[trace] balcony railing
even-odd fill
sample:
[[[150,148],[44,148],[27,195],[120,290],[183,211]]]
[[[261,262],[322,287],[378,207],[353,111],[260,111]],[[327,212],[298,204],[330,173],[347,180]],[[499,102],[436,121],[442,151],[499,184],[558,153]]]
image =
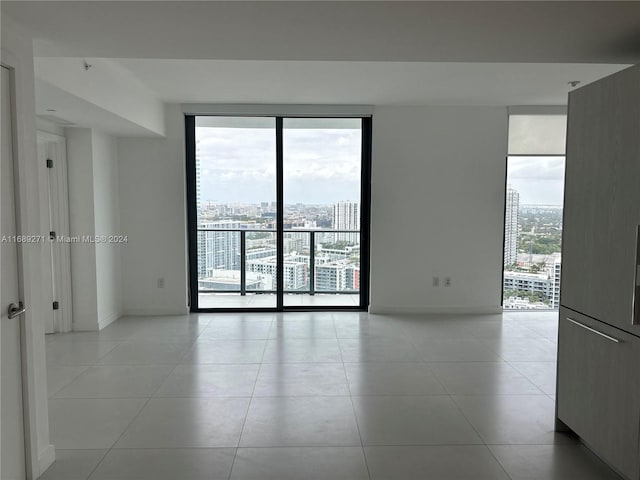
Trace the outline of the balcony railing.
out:
[[[205,228],[198,228],[198,293],[238,293],[243,296],[250,294],[276,294],[273,282],[277,270],[276,235],[277,231],[273,229]],[[305,229],[286,229],[282,231],[286,238],[290,234],[308,235],[308,242],[302,242],[309,247],[299,251],[285,248],[285,263],[306,263],[287,260],[287,256],[308,257],[307,271],[303,272],[304,279],[300,288],[286,288],[288,283],[286,278],[284,294],[304,294],[308,295],[321,294],[357,294],[359,290],[359,275],[360,261],[359,230]],[[336,271],[336,287],[339,282],[337,271],[343,269],[346,278],[346,269],[352,269],[351,288],[317,288],[318,282],[316,275],[319,267],[334,267]],[[262,275],[268,280],[272,279],[272,288],[251,288],[248,284],[247,273]],[[342,250],[326,248],[317,251],[317,240],[321,245],[329,236],[333,236],[333,242],[328,243],[334,245],[339,242],[344,243]],[[249,262],[263,263],[268,271],[273,269],[273,274],[261,272],[248,272]],[[221,272],[239,273],[239,277],[223,277],[207,276],[206,272]],[[218,253],[225,258],[221,264],[210,266],[213,259],[207,258]],[[248,254],[266,253],[269,249],[273,250],[272,254],[247,261]],[[247,249],[248,241],[260,243],[261,239],[263,244],[263,252],[258,248]],[[201,284],[228,284],[223,288],[201,288]],[[272,239],[252,238],[256,234],[270,234]],[[227,235],[223,237],[216,237],[210,233]],[[239,280],[237,288],[231,288],[236,284],[235,280]],[[288,237],[292,242],[297,239]],[[357,256],[357,262],[352,260]],[[267,266],[273,265],[272,269]]]

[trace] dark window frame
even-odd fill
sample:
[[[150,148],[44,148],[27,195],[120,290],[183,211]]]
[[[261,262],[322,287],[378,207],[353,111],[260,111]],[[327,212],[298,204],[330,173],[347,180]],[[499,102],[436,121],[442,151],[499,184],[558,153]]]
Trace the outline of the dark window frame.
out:
[[[277,212],[276,216],[277,244],[277,278],[276,307],[248,308],[237,307],[229,308],[201,308],[198,304],[198,285],[197,250],[196,161],[196,117],[209,116],[229,116],[248,117],[252,115],[201,115],[185,114],[186,185],[187,203],[188,268],[189,288],[189,310],[195,313],[220,312],[273,312],[296,311],[367,311],[370,300],[370,255],[371,191],[372,135],[372,117],[360,115],[351,116],[311,115],[253,115],[271,118],[275,118],[276,152],[276,194]],[[361,174],[360,223],[360,277],[359,306],[284,306],[284,236],[282,235],[284,214],[284,157],[283,148],[284,120],[294,118],[348,118],[361,120]]]

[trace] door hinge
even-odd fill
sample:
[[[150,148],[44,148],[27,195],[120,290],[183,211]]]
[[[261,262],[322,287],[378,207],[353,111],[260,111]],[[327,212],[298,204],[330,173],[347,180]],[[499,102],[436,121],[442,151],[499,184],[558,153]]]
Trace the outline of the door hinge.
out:
[[[46,167],[49,168],[53,168],[53,160],[51,159],[47,159],[46,162]]]
[[[58,310],[59,308],[59,303],[58,301],[54,301],[53,304],[53,310]]]
[[[56,233],[55,231],[51,231],[50,230],[49,235],[50,240],[55,240],[56,238]]]

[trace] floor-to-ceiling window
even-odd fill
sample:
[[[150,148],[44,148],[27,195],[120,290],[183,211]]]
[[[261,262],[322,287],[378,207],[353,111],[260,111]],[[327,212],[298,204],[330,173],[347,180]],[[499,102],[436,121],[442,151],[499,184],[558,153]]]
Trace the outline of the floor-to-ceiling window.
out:
[[[561,275],[561,251],[563,198],[565,163],[566,115],[511,115],[509,121],[509,144],[508,148],[505,211],[503,294],[503,308],[508,309],[558,309]]]
[[[323,118],[186,116],[188,174],[191,306],[194,311],[225,309],[251,310],[262,309],[366,308],[368,301],[368,238],[369,208],[370,118]]]

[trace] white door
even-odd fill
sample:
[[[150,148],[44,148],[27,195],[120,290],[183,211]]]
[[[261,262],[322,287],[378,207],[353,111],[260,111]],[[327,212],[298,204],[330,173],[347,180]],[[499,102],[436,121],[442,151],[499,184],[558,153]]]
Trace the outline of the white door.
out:
[[[1,275],[0,280],[0,341],[1,366],[0,407],[1,411],[0,424],[1,435],[0,442],[0,480],[24,480],[26,476],[22,391],[20,322],[23,320],[20,314],[11,319],[8,310],[10,304],[18,304],[20,299],[19,279],[18,248],[14,240],[16,233],[16,220],[12,136],[11,91],[9,70],[2,66],[0,83],[1,91],[0,101],[1,107],[0,129],[1,159],[0,186],[1,206],[1,232],[2,238],[0,264]]]

